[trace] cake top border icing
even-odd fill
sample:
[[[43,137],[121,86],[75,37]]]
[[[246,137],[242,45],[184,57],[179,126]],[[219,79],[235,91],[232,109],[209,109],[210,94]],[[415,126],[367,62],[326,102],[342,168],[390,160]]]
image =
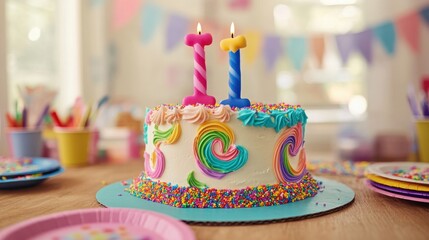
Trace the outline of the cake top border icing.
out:
[[[246,109],[252,110],[258,112],[268,113],[268,114],[275,110],[280,111],[285,111],[291,109],[295,110],[300,109],[305,110],[300,106],[302,105],[296,105],[284,103],[284,102],[272,104],[266,104],[259,102],[254,102],[248,107],[239,108],[237,107],[231,107],[228,105],[224,105],[217,103],[215,105],[211,105],[197,104],[193,105],[171,104],[161,104],[156,106],[150,109],[156,111],[160,109],[162,107],[164,107],[171,110],[172,109],[183,109],[187,107],[197,107],[202,106],[208,109],[215,109],[220,107],[221,106],[227,107],[231,110],[235,112]]]

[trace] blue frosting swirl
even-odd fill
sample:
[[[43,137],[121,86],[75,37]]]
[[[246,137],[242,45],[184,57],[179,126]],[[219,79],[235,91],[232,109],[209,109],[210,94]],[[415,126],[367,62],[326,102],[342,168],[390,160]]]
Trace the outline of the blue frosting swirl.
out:
[[[238,119],[242,121],[244,126],[251,126],[260,127],[273,128],[276,132],[280,132],[282,128],[288,127],[292,127],[300,123],[301,123],[304,129],[307,122],[307,116],[302,108],[292,109],[284,110],[274,110],[270,113],[260,112],[250,109],[243,109],[238,112]]]

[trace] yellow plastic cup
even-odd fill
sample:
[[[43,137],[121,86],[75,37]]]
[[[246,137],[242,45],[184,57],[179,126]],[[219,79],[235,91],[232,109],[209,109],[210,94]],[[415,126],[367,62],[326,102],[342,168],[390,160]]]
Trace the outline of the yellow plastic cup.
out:
[[[56,128],[54,129],[58,144],[58,148],[60,160],[61,164],[65,167],[78,167],[85,166],[89,164],[90,151],[91,135],[92,130],[84,129],[60,128]]]
[[[425,162],[429,162],[429,120],[417,120],[416,123],[419,152],[420,161]]]

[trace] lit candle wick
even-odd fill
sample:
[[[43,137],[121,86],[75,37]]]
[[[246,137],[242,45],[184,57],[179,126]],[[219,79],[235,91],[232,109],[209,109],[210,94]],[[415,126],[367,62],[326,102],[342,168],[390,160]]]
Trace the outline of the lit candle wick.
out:
[[[200,36],[202,32],[202,28],[200,23],[198,21],[197,27],[197,31]]]
[[[230,27],[231,37],[232,38],[234,38],[234,34],[235,30],[234,23],[232,22]]]

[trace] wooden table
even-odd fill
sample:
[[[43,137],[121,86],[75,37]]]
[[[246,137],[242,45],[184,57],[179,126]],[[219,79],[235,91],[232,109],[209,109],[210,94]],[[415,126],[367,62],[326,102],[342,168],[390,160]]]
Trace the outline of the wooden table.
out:
[[[341,182],[351,187],[356,193],[355,202],[350,206],[340,211],[318,217],[288,222],[258,225],[236,226],[191,226],[195,232],[198,239],[327,239],[429,239],[429,204],[418,203],[386,197],[372,192],[365,187],[362,180],[354,177],[338,176],[324,176]],[[0,190],[0,229],[5,227],[37,216],[73,209],[100,207],[95,198],[96,192],[106,184],[131,178],[138,175],[143,165],[141,161],[134,161],[121,165],[98,165],[77,169],[67,169],[65,173],[51,179],[33,188],[18,190]]]

